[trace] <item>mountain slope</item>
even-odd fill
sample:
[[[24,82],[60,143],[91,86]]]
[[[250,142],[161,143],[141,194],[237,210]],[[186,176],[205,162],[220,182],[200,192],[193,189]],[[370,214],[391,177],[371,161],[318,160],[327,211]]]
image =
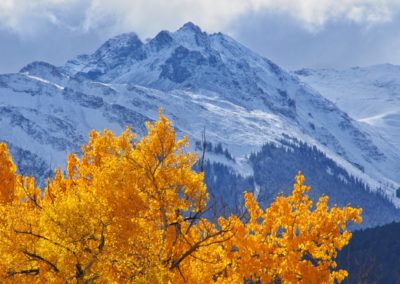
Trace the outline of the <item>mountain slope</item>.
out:
[[[395,152],[400,152],[400,66],[385,64],[361,68],[357,67],[342,70],[326,69],[304,69],[293,72],[297,75],[304,81],[349,114],[352,118],[366,124],[375,131],[376,136],[381,136],[393,147]]]
[[[142,42],[134,33],[121,35],[106,41],[94,54],[78,56],[59,68],[43,62],[34,62],[21,69],[20,73],[0,75],[0,139],[13,143],[15,149],[21,149],[38,157],[51,168],[63,163],[67,152],[79,152],[79,146],[86,141],[88,130],[109,128],[118,133],[126,126],[130,126],[141,135],[145,132],[144,121],[157,119],[158,108],[163,107],[167,116],[172,119],[180,135],[188,135],[193,142],[200,141],[205,126],[207,139],[215,145],[219,143],[232,155],[233,159],[219,153],[209,153],[208,158],[215,163],[219,162],[248,181],[236,182],[236,191],[244,190],[240,186],[248,184],[257,169],[249,159],[249,154],[260,151],[264,144],[273,143],[281,147],[288,147],[282,141],[297,139],[316,149],[366,186],[364,194],[369,195],[369,190],[378,191],[391,200],[396,206],[400,204],[395,195],[395,190],[399,186],[400,154],[393,151],[385,139],[372,136],[373,130],[368,126],[353,119],[334,104],[292,75],[223,34],[207,34],[190,22],[174,33],[163,31],[147,42]]]

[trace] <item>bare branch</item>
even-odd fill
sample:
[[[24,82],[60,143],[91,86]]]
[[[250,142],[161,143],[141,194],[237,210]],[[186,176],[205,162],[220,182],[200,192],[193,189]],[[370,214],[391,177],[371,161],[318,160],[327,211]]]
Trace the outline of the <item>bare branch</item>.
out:
[[[42,239],[49,242],[54,245],[62,248],[68,251],[74,253],[67,247],[65,247],[65,246],[46,237],[32,232],[33,231],[26,231],[14,230],[15,233],[20,234],[30,235],[37,238]]]
[[[207,234],[203,239],[198,241],[194,244],[184,253],[176,260],[173,262],[170,269],[173,269],[178,267],[182,261],[193,253],[198,249],[201,247],[206,247],[215,244],[222,243],[230,239],[232,236],[222,239],[209,242],[206,242],[211,239],[222,235],[225,233],[229,232],[230,230],[228,227],[227,229],[223,229],[214,233],[210,234]]]
[[[204,165],[206,149],[206,144],[207,146],[206,139],[206,130],[205,125],[202,134],[202,155],[200,161],[200,172],[204,172]]]
[[[30,252],[26,250],[22,250],[23,253],[28,256],[32,258],[43,262],[49,265],[54,271],[58,273],[59,271],[59,270],[55,264],[54,264],[50,261],[44,258],[43,257],[32,252]]]
[[[7,272],[7,275],[10,277],[12,277],[16,275],[30,275],[34,276],[39,274],[40,270],[39,268],[32,268],[34,269],[29,269],[18,271],[11,271]]]

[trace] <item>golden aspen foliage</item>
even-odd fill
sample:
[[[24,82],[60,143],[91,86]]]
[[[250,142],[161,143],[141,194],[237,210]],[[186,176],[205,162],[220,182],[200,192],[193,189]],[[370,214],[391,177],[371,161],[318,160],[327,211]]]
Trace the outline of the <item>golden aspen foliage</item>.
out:
[[[216,222],[206,218],[208,195],[204,181],[204,174],[195,172],[193,167],[197,161],[196,154],[187,152],[188,138],[177,139],[174,129],[170,121],[160,112],[160,119],[153,123],[147,123],[148,134],[139,140],[128,128],[119,137],[107,129],[103,132],[91,131],[88,144],[82,147],[82,155],[69,154],[65,173],[59,168],[44,188],[38,189],[33,178],[19,175],[4,143],[0,145],[0,283],[242,283],[246,281],[259,281],[263,283],[330,283],[341,282],[347,275],[346,271],[336,269],[335,256],[350,240],[351,234],[346,228],[349,221],[361,222],[361,209],[328,207],[328,197],[321,197],[315,206],[306,193],[311,189],[304,184],[304,178],[299,172],[292,194],[287,197],[278,196],[268,209],[262,209],[251,193],[245,193],[245,205],[248,219],[233,215],[228,218],[219,218]]]
[[[6,144],[2,143],[0,145],[0,190],[0,202],[4,204],[9,203],[14,199],[14,191],[16,180],[16,167],[13,162]]]
[[[346,228],[349,221],[361,223],[361,210],[349,207],[342,208],[334,207],[329,209],[327,196],[320,197],[315,206],[308,196],[309,186],[304,185],[304,176],[300,173],[296,176],[296,180],[292,194],[287,197],[278,196],[271,206],[265,210],[261,209],[251,193],[245,193],[245,205],[249,213],[250,221],[244,223],[235,216],[230,217],[230,222],[234,224],[235,236],[227,242],[231,264],[228,268],[229,273],[239,274],[241,279],[249,279],[263,283],[274,283],[278,282],[285,283],[341,283],[348,273],[343,270],[336,270],[336,264],[335,260],[338,251],[342,249],[350,240],[351,234]]]

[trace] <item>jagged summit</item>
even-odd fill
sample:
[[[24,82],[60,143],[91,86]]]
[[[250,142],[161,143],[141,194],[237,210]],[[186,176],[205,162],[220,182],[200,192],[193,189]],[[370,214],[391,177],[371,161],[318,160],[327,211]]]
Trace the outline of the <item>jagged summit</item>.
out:
[[[268,108],[273,108],[285,113],[291,117],[295,117],[294,99],[280,91],[284,89],[283,82],[293,80],[289,74],[268,60],[258,55],[231,38],[222,34],[208,34],[189,21],[175,32],[161,31],[152,39],[144,43],[134,34],[125,34],[112,38],[105,43],[94,53],[90,55],[81,55],[68,62],[61,70],[73,77],[77,76],[106,83],[133,83],[161,90],[182,89],[201,90],[201,89],[220,93],[229,90],[231,99],[238,101],[247,101],[247,106],[254,106],[264,105]],[[274,103],[267,102],[269,97]]]
[[[195,33],[202,33],[202,32],[201,28],[192,22],[188,21],[190,22],[185,23],[182,27],[178,29],[178,33],[180,31],[191,31]]]
[[[210,37],[193,23],[189,22],[174,32],[164,31],[159,32],[156,36],[145,43],[140,40],[136,33],[125,33],[114,37],[108,40],[97,49],[93,54],[87,55],[81,55],[72,60],[68,61],[65,69],[72,75],[79,72],[84,72],[88,70],[99,69],[95,72],[103,74],[108,72],[115,67],[119,68],[123,65],[132,65],[136,61],[141,61],[151,57],[155,54],[157,55],[160,51],[166,48],[175,48],[179,46],[184,46],[185,48],[194,49],[200,46],[204,46],[204,42]],[[124,61],[120,60],[122,57]]]

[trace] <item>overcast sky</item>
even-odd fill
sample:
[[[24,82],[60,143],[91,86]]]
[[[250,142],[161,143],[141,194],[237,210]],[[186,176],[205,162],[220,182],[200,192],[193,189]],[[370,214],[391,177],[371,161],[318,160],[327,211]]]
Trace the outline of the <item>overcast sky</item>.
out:
[[[134,31],[143,39],[152,37],[160,30],[175,30],[188,21],[194,22],[204,30],[211,33],[220,31],[228,34],[249,47],[287,69],[296,69],[304,67],[333,67],[364,66],[381,63],[400,64],[400,0],[156,0],[0,0],[0,73],[15,72],[28,63],[35,60],[42,60],[57,65],[63,64],[66,60],[78,54],[91,52],[111,36],[121,33]]]

